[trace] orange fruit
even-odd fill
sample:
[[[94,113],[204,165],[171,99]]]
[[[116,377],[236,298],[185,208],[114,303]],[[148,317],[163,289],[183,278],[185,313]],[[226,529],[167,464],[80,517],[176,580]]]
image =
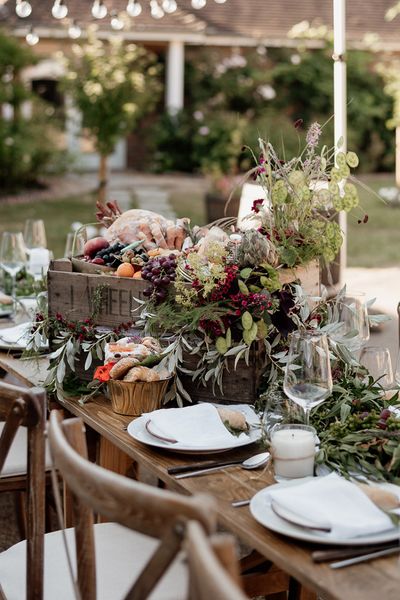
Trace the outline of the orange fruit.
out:
[[[136,270],[133,276],[133,278],[140,279],[142,279],[141,272],[141,270],[138,270],[137,272]]]
[[[117,276],[122,277],[133,277],[134,272],[134,268],[132,264],[128,263],[123,263],[118,266],[116,273]]]

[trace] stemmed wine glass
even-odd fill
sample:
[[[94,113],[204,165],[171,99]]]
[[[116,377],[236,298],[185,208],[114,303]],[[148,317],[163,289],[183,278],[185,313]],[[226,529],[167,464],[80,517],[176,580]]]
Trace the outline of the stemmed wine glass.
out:
[[[3,270],[11,276],[12,282],[12,294],[14,311],[15,313],[16,299],[16,277],[19,271],[24,267],[26,260],[26,250],[22,233],[16,233],[4,232],[2,236],[0,248],[0,265]]]
[[[44,223],[42,219],[28,219],[25,221],[24,236],[24,240],[28,255],[32,249],[37,248],[47,248],[47,242]]]
[[[328,342],[326,334],[315,331],[298,331],[291,334],[291,339],[288,357],[285,371],[283,388],[286,395],[294,402],[303,408],[305,415],[305,423],[309,425],[310,410],[320,404],[330,396],[332,391],[332,380]]]

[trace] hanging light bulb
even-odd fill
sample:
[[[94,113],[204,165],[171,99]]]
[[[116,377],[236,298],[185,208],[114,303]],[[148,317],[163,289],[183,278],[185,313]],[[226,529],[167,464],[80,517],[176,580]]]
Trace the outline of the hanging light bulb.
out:
[[[177,9],[177,4],[176,0],[163,0],[162,5],[162,9],[163,9],[165,13],[170,14],[174,13]]]
[[[71,39],[77,39],[81,37],[82,31],[76,20],[73,20],[68,29],[68,34]]]
[[[39,38],[38,34],[34,31],[33,27],[30,27],[29,31],[26,36],[26,41],[30,46],[34,46],[35,45],[39,42]]]
[[[104,4],[103,0],[94,0],[91,10],[91,13],[94,18],[98,19],[102,19],[106,17],[107,13],[107,8]]]
[[[136,17],[140,15],[142,11],[142,7],[140,3],[138,1],[134,0],[129,0],[126,9],[127,14],[131,17]]]
[[[17,16],[21,18],[26,18],[30,16],[32,12],[32,7],[30,3],[26,0],[17,0],[16,4],[16,8],[15,8]]]
[[[68,9],[64,2],[64,0],[55,0],[51,10],[52,16],[56,19],[62,19],[66,17],[68,13]]]
[[[124,23],[116,11],[112,11],[111,16],[111,20],[110,25],[111,23],[111,28],[117,31],[122,30],[124,27]]]
[[[194,9],[198,10],[203,8],[206,6],[207,0],[191,0],[191,4]]]
[[[156,19],[160,19],[164,16],[164,12],[160,5],[158,4],[157,0],[151,0],[150,2],[151,12],[151,16]]]

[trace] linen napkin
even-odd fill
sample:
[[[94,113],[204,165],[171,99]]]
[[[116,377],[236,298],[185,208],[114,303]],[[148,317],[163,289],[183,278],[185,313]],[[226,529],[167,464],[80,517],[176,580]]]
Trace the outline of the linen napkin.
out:
[[[301,484],[291,486],[283,485],[271,490],[267,495],[268,501],[273,501],[279,506],[286,509],[318,526],[331,528],[330,533],[314,532],[322,537],[345,539],[359,536],[375,534],[395,528],[389,516],[375,506],[372,502],[357,486],[334,473],[324,477],[319,477]]]
[[[223,444],[228,444],[233,446],[247,437],[244,432],[237,437],[230,433],[221,420],[214,405],[207,403],[203,403],[183,408],[174,408],[162,409],[147,413],[145,415],[160,435],[173,439],[182,444],[195,447],[205,447]]]
[[[29,333],[32,326],[32,322],[25,322],[18,325],[12,327],[0,329],[0,341],[4,344],[8,344],[14,346],[18,346],[25,349],[29,339]]]

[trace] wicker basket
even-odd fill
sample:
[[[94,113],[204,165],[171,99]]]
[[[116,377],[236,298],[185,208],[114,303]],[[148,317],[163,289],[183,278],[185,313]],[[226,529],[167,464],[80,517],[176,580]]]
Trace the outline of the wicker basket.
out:
[[[113,411],[119,414],[135,416],[139,416],[143,413],[159,409],[162,405],[164,396],[171,378],[161,380],[148,382],[132,382],[113,380],[108,381],[108,388],[110,393],[112,406]]]

